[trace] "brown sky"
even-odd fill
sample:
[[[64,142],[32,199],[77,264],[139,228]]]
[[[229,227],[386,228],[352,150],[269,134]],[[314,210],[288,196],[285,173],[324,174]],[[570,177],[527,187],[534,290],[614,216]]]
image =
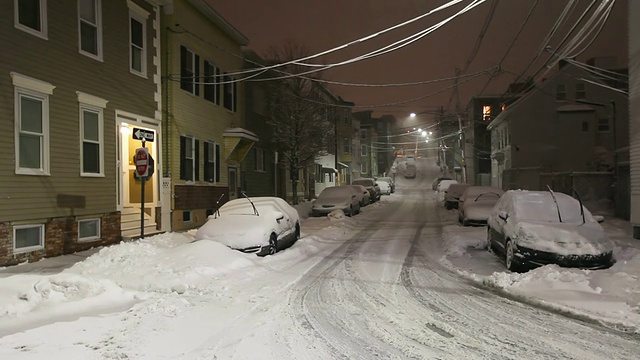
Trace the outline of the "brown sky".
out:
[[[249,48],[266,57],[270,48],[280,46],[289,38],[316,53],[362,37],[425,13],[448,1],[442,0],[208,0],[213,7],[250,40]],[[462,68],[469,57],[490,11],[492,0],[490,0],[456,19],[424,38],[404,48],[379,57],[332,69],[323,73],[323,78],[338,81],[365,83],[397,83],[421,81],[453,76],[455,67]],[[497,65],[523,22],[535,0],[501,0],[498,4],[480,48],[467,73],[471,73]],[[568,0],[540,0],[532,16],[503,65],[508,71],[519,73],[532,58]],[[373,104],[385,104],[399,102],[427,95],[452,85],[450,81],[436,84],[405,87],[377,88],[330,86],[332,92],[363,107]],[[596,41],[578,60],[584,60],[596,56],[616,56],[619,67],[626,67],[627,57],[627,0],[618,0],[606,25]],[[462,8],[458,6],[376,39],[323,58],[322,62],[334,62],[351,58],[405,37],[427,27]],[[452,94],[452,89],[440,94],[407,104],[374,108],[377,114],[391,113],[400,119],[410,112],[428,111],[440,106],[446,107]],[[484,76],[459,86],[460,103],[464,108],[470,97],[479,92],[489,78]],[[514,79],[514,75],[504,74],[492,81],[484,94],[501,94]],[[582,0],[574,15],[574,21],[590,1]],[[565,26],[554,39],[556,43],[568,32],[569,26]],[[531,68],[536,70],[543,64],[539,61]],[[450,107],[455,106],[455,98]]]

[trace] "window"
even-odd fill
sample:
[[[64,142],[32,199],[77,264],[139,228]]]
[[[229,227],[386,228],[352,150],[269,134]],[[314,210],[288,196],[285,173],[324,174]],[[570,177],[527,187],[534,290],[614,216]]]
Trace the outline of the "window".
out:
[[[43,249],[44,247],[44,224],[40,224],[36,225],[22,225],[14,226],[13,230],[14,248],[14,253],[27,252]]]
[[[367,139],[367,135],[366,130],[361,130],[360,132],[360,136],[361,140],[365,140]]]
[[[578,99],[582,99],[582,100],[586,99],[586,95],[585,84],[581,82],[577,82],[575,85],[575,98]]]
[[[367,156],[367,145],[361,145],[361,156]]]
[[[180,139],[180,179],[188,181],[199,181],[199,141],[191,137],[181,136]]]
[[[583,121],[582,124],[582,131],[584,132],[588,132],[589,130],[589,122],[585,121]]]
[[[80,241],[95,240],[100,239],[101,235],[100,230],[100,218],[96,219],[86,219],[78,221],[78,240]]]
[[[204,63],[204,98],[209,101],[218,105],[220,105],[220,70],[216,66],[206,60]]]
[[[78,0],[79,43],[80,53],[101,60],[102,58],[102,39],[101,16],[101,0]]]
[[[237,106],[236,102],[237,98],[237,89],[235,79],[228,75],[224,75],[224,86],[223,84],[224,91],[224,107],[231,111],[236,112]]]
[[[491,119],[491,106],[489,105],[484,105],[482,108],[482,120],[485,121],[490,121]]]
[[[82,143],[81,154],[81,160],[82,166],[81,175],[85,176],[98,175],[104,175],[103,164],[103,150],[104,146],[103,133],[103,109],[102,109],[81,104],[80,109],[80,130]]]
[[[15,27],[19,29],[40,37],[46,39],[47,39],[47,11],[46,0],[14,0],[14,9]]]
[[[343,151],[345,154],[349,154],[350,152],[350,138],[344,138],[343,141]]]
[[[609,132],[610,130],[609,119],[607,118],[601,118],[599,119],[598,120],[598,132]]]
[[[361,173],[363,174],[367,174],[367,163],[366,161],[362,161],[361,164]]]
[[[266,166],[265,165],[265,158],[264,149],[254,148],[254,170],[262,172],[265,171]]]
[[[566,98],[566,88],[564,84],[557,84],[556,87],[556,100],[565,100]]]
[[[148,12],[146,16],[141,13],[142,9],[137,10],[130,7],[130,70],[132,73],[146,77],[146,62],[147,57],[146,52],[146,20]],[[130,3],[130,6],[136,4]]]
[[[183,223],[191,223],[192,221],[192,211],[190,210],[184,210],[183,213]]]
[[[220,145],[213,142],[204,142],[204,180],[208,182],[220,182]]]
[[[181,88],[197,96],[199,95],[199,56],[194,53],[190,50],[183,46],[181,46]]]

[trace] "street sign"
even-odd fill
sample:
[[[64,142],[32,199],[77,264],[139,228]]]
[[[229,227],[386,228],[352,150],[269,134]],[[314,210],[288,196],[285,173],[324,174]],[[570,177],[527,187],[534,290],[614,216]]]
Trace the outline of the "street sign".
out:
[[[149,164],[149,158],[148,149],[143,147],[144,148],[137,148],[135,152],[134,159],[134,163],[136,167],[136,174],[140,177],[144,177],[148,176]]]
[[[149,181],[154,173],[155,173],[155,161],[152,155],[150,154],[149,153],[148,164],[148,168],[147,175],[143,177],[139,176],[137,171],[134,171],[134,177],[139,180],[143,178],[147,181]]]
[[[155,141],[154,140],[155,133],[153,131],[144,129],[137,128],[133,128],[133,132],[132,135],[133,139],[146,141],[151,142]]]

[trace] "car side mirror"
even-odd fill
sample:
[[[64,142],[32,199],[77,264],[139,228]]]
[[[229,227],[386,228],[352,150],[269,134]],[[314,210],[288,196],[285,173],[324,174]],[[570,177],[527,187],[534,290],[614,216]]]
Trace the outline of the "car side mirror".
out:
[[[498,214],[498,217],[504,221],[508,221],[507,220],[509,216],[508,213],[504,211],[500,211]]]
[[[595,220],[599,223],[603,223],[605,219],[604,220],[604,216],[599,215],[595,215],[593,216],[594,220]]]
[[[284,214],[280,212],[275,212],[276,221],[279,223],[280,221],[284,219]]]

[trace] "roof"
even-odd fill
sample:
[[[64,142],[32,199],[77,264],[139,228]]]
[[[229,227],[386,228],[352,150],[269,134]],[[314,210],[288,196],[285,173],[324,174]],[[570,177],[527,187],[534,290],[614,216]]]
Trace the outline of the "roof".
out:
[[[207,1],[203,0],[185,0],[193,6],[204,15],[212,22],[218,26],[224,33],[230,37],[240,45],[245,46],[249,44],[249,39],[246,37],[238,30],[219,14],[209,5]]]

